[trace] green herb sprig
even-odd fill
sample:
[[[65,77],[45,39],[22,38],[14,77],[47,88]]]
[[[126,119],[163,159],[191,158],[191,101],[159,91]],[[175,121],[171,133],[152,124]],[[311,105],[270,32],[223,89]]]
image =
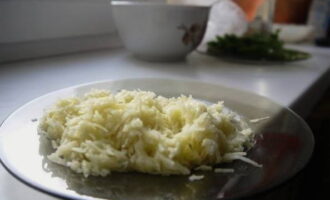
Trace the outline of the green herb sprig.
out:
[[[259,32],[253,33],[240,37],[232,34],[228,34],[223,36],[217,36],[215,40],[208,42],[208,46],[207,53],[216,56],[227,56],[250,60],[256,60],[285,61],[292,61],[303,60],[309,58],[310,54],[305,52],[289,49],[284,48],[284,44],[279,38],[279,31],[275,31],[277,32],[271,33]]]

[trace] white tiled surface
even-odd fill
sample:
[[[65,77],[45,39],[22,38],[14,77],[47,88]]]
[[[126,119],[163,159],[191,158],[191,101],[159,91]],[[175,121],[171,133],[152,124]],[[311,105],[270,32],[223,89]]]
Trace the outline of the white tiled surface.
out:
[[[97,80],[142,77],[183,78],[215,83],[246,90],[266,96],[284,105],[296,108],[298,113],[306,113],[309,109],[322,94],[322,91],[330,84],[330,50],[311,47],[300,47],[313,53],[313,58],[307,61],[281,66],[274,65],[270,66],[259,66],[235,64],[223,62],[217,59],[194,53],[188,57],[187,62],[175,63],[150,63],[138,60],[122,49],[97,51],[63,56],[54,57],[0,65],[0,122],[15,109],[26,102],[51,91],[74,85]],[[32,199],[49,200],[53,198],[31,189],[14,179],[0,166],[0,200],[19,200]]]

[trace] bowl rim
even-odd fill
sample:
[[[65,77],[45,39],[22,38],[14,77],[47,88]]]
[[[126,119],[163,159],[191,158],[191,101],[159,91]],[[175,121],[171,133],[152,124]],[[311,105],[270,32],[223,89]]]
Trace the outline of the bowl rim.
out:
[[[124,5],[130,6],[128,5],[145,6],[156,6],[173,7],[178,7],[195,8],[211,8],[211,5],[205,5],[187,4],[169,4],[165,2],[153,1],[143,1],[125,0],[111,0],[111,5],[121,5],[126,6]]]

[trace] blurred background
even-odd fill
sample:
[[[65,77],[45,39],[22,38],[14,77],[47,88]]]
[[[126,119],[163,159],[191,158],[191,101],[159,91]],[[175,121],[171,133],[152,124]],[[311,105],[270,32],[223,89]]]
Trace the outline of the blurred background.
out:
[[[0,62],[36,57],[97,49],[117,47],[121,45],[112,17],[110,0],[0,0]],[[293,26],[282,27],[282,34],[286,34],[287,41],[299,42],[303,42],[308,39],[322,38],[329,35],[329,6],[330,4],[328,0],[276,0],[233,0],[232,2],[244,11],[247,20],[251,22],[256,16],[259,8],[266,4],[274,4],[274,10],[273,17],[274,23],[282,25],[284,24]],[[243,25],[238,13],[236,17],[230,9],[238,9],[231,6],[220,6],[222,10],[213,9],[213,15],[217,15],[219,20],[217,26],[220,27],[227,27],[222,25],[226,16],[230,16],[231,22],[237,25],[239,30]],[[204,4],[214,3],[216,0],[169,0],[169,2],[180,2]],[[222,0],[220,4],[228,4],[228,0]],[[303,36],[298,36],[296,29],[300,31]],[[226,30],[219,33],[229,32],[233,30]],[[292,36],[292,31],[299,37]],[[230,25],[229,29],[233,29],[234,25]]]

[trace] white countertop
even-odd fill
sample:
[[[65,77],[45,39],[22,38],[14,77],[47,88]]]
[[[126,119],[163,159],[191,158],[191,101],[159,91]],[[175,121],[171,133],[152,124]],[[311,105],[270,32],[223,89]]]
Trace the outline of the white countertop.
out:
[[[21,105],[32,99],[51,91],[74,85],[97,80],[131,78],[156,77],[179,79],[191,79],[220,84],[249,91],[268,97],[281,104],[290,107],[304,117],[330,84],[330,49],[323,49],[310,46],[299,46],[300,49],[306,50],[313,54],[312,58],[306,61],[282,65],[257,66],[253,65],[246,65],[223,62],[218,59],[194,53],[189,56],[186,62],[176,63],[151,63],[138,60],[122,49],[96,51],[11,63],[0,65],[0,121]],[[15,179],[0,166],[0,196],[2,200],[15,200],[36,199],[49,200],[54,198],[31,189]]]

